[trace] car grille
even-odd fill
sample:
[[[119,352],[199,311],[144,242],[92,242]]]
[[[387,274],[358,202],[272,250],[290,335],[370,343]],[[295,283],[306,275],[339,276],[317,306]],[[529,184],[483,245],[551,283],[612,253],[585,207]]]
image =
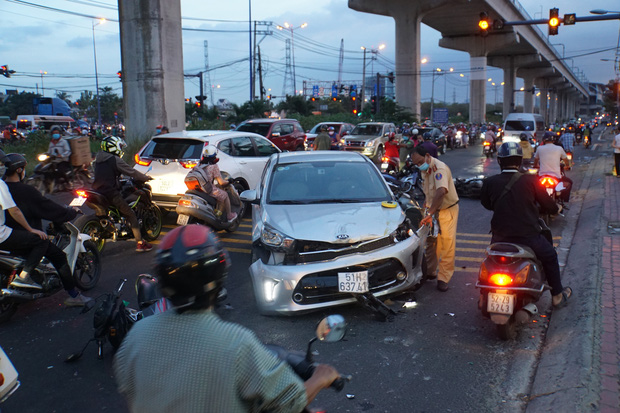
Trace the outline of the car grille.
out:
[[[338,291],[338,272],[349,272],[368,271],[369,290],[374,293],[403,284],[405,280],[400,281],[396,279],[396,274],[405,271],[401,263],[397,260],[392,258],[380,260],[361,265],[352,266],[306,275],[299,282],[293,292],[293,300],[300,305],[307,305],[339,300],[351,297],[351,293],[342,293]]]
[[[366,141],[346,141],[345,145],[349,147],[363,147],[366,145]]]
[[[350,244],[335,244],[324,242],[296,240],[296,253],[287,255],[284,264],[292,265],[330,260],[342,256],[370,252],[394,244],[395,241],[390,237],[383,238]]]

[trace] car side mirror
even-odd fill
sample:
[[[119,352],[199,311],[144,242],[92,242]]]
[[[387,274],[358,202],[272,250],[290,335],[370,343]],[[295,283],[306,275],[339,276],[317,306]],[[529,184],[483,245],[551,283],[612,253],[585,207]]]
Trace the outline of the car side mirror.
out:
[[[257,191],[255,190],[244,190],[240,195],[240,199],[244,202],[248,202],[252,204],[257,204],[259,203],[259,199],[257,197]]]
[[[274,133],[273,134],[272,132],[271,137],[279,137],[281,134],[278,132]]]
[[[342,133],[342,136],[345,136],[350,135],[350,132],[348,131],[346,131]]]

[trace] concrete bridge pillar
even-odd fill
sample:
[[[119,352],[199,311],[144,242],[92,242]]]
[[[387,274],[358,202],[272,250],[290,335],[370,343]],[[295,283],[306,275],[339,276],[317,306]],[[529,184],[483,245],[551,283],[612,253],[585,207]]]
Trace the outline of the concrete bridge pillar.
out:
[[[534,113],[534,103],[535,93],[531,93],[534,87],[534,77],[530,76],[523,77],[524,80],[524,113]]]
[[[399,105],[409,109],[418,120],[421,120],[420,53],[421,48],[420,35],[420,27],[421,15],[413,13],[402,13],[394,17],[395,23],[395,33],[396,49],[395,64],[396,100]]]
[[[509,65],[503,68],[504,79],[503,98],[503,119],[505,120],[509,113],[515,112],[515,100],[514,96],[516,85],[516,69],[514,65],[514,60],[511,56]]]
[[[147,2],[139,0],[118,0],[123,86],[124,114],[127,139],[131,140],[154,133],[156,124],[164,124],[172,131],[182,130],[185,126],[184,86],[180,0],[152,0]]]
[[[487,60],[486,56],[476,56],[472,55],[470,58],[470,73],[469,120],[470,122],[479,124],[486,122],[486,82],[487,84],[486,73]]]
[[[558,121],[558,115],[557,111],[558,103],[558,95],[557,91],[553,90],[549,92],[549,123],[557,123]]]
[[[539,102],[539,112],[544,119],[545,125],[549,125],[548,101],[548,82],[546,78],[536,78],[534,82],[536,86],[540,91]]]

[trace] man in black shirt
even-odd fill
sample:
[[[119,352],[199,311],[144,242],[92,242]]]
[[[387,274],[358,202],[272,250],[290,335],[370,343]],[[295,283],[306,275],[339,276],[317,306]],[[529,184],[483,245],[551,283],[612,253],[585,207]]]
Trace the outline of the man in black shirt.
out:
[[[542,229],[539,223],[539,205],[545,211],[557,214],[559,207],[538,183],[537,175],[521,175],[513,182],[513,178],[518,171],[522,161],[522,150],[516,142],[508,142],[501,145],[498,151],[498,160],[502,173],[485,179],[481,191],[481,203],[487,209],[494,211],[491,222],[492,242],[508,242],[527,246],[532,249],[541,263],[551,290],[553,306],[565,305],[573,290],[569,287],[563,288],[561,280],[557,254],[552,244],[541,233]],[[504,189],[512,181],[512,187],[504,194]]]
[[[73,208],[64,207],[45,197],[35,188],[22,182],[25,175],[26,158],[19,154],[7,154],[5,160],[6,169],[4,179],[7,186],[16,205],[22,212],[28,224],[36,230],[42,230],[42,219],[58,223],[70,221],[76,217],[77,213]],[[50,261],[58,273],[64,288],[69,296],[63,303],[68,306],[82,306],[93,299],[82,294],[78,291],[65,253],[55,244],[47,242],[47,247],[43,255]],[[25,229],[9,215],[6,219],[6,225],[18,231]]]

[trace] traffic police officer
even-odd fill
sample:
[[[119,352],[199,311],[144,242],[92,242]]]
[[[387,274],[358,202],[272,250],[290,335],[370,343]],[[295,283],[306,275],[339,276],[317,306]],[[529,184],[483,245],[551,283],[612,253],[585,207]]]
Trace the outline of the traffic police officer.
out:
[[[427,238],[426,257],[429,279],[437,278],[437,290],[444,292],[448,290],[448,284],[454,272],[455,260],[456,235],[459,209],[458,205],[459,199],[452,178],[451,171],[446,164],[431,156],[422,145],[418,145],[412,154],[412,161],[420,169],[423,180],[423,189],[425,196],[425,203],[428,213],[421,221],[421,225],[431,224],[433,216],[436,216],[439,226],[439,232],[436,238],[431,237]]]

